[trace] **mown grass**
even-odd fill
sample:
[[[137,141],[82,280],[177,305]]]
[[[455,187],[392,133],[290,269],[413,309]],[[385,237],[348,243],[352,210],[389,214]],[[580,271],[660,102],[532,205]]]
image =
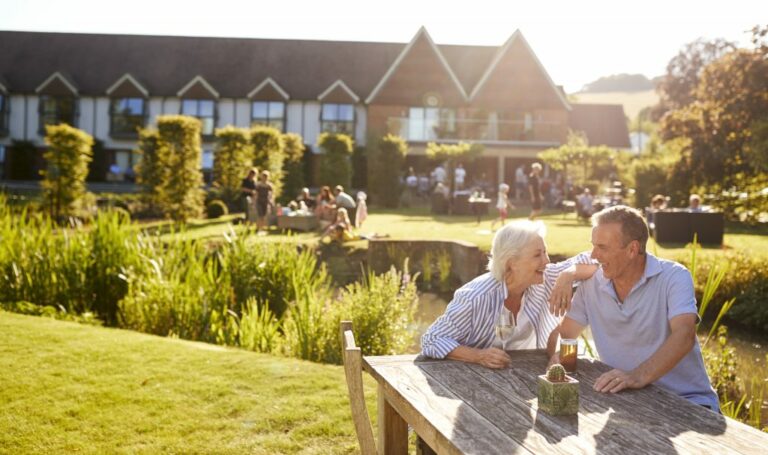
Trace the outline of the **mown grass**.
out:
[[[291,453],[356,453],[358,449],[352,425],[342,368],[210,345],[145,335],[129,331],[101,328],[37,317],[23,316],[0,311],[0,453],[245,453],[268,454]],[[364,374],[369,410],[375,411],[375,382]]]

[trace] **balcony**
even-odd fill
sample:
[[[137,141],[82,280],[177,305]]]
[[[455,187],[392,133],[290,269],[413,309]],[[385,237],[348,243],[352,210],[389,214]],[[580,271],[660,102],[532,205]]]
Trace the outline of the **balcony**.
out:
[[[477,142],[487,144],[512,144],[555,146],[561,144],[564,130],[561,122],[551,121],[496,121],[465,119],[439,123],[405,117],[389,117],[387,121],[387,128],[389,133],[396,134],[410,142]]]

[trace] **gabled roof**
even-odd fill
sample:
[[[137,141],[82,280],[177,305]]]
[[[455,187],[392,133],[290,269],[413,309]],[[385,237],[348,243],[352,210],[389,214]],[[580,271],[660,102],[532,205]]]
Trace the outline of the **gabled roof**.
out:
[[[287,92],[274,81],[270,76],[263,80],[263,81],[247,94],[247,98],[251,98],[256,95],[267,86],[270,86],[277,92],[286,100],[291,99]]]
[[[128,73],[126,73],[106,90],[106,94],[110,95],[122,85],[125,83],[129,83],[135,87],[138,91],[144,95],[144,97],[148,97],[149,93],[147,89],[141,84],[132,76]]]
[[[197,85],[201,86],[215,98],[217,99],[220,97],[218,91],[213,88],[201,75],[197,75],[190,81],[181,89],[177,93],[178,98],[183,98],[185,94]]]
[[[473,89],[469,97],[470,101],[474,100],[480,91],[485,87],[486,83],[497,68],[499,64],[508,53],[513,44],[517,42],[522,43],[524,47],[535,63],[554,93],[555,93],[565,109],[572,109],[561,89],[555,85],[548,73],[530,46],[520,30],[516,30],[505,43],[496,53],[491,63]]]
[[[373,101],[380,91],[395,72],[401,63],[411,51],[414,45],[421,39],[425,39],[434,51],[440,62],[448,74],[455,84],[457,89],[464,99],[467,99],[466,91],[443,55],[435,44],[426,30],[426,28],[422,26],[414,37],[400,53],[396,59],[366,99],[364,103],[369,104]]]
[[[359,102],[360,98],[340,79],[336,81],[318,96],[318,100],[322,101],[336,90],[340,90],[346,93],[355,103]]]
[[[40,93],[44,91],[49,85],[57,83],[63,84],[74,96],[78,95],[78,91],[77,87],[60,72],[58,70],[52,74],[39,85],[35,88],[35,93]]]
[[[583,104],[573,103],[570,115],[570,129],[585,132],[590,145],[605,145],[617,148],[630,148],[629,135],[626,119],[622,105],[602,104]]]

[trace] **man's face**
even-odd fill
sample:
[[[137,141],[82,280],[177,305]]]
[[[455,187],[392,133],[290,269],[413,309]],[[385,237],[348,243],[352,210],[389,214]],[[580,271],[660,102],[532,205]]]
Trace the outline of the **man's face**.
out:
[[[625,243],[621,230],[621,225],[617,223],[607,223],[593,227],[592,232],[592,241],[593,249],[591,254],[592,258],[598,261],[602,268],[604,276],[609,279],[614,279],[621,276],[627,268],[630,263],[637,255],[636,241]]]

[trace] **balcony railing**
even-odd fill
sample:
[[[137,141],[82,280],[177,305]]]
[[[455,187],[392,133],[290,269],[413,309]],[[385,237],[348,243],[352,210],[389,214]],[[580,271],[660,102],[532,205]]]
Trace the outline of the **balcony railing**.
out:
[[[454,141],[497,142],[528,142],[559,143],[562,139],[562,126],[560,122],[539,120],[530,122],[520,121],[457,120],[437,124],[420,119],[414,119],[406,117],[389,117],[387,123],[388,133],[397,134],[408,141],[415,142],[423,141],[448,142]]]

